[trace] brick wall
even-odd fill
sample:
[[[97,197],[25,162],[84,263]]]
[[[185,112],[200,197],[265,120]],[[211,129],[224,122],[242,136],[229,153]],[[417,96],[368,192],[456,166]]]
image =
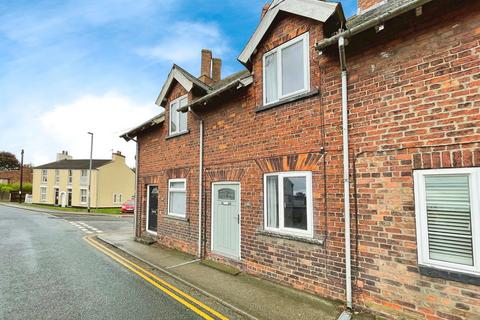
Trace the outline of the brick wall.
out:
[[[8,180],[8,184],[20,183],[20,170],[10,170],[8,171],[0,171],[0,180],[4,180],[2,179]],[[26,183],[32,183],[33,173],[33,172],[32,168],[28,167],[24,167],[23,174],[23,182]]]
[[[441,0],[425,7],[420,18],[413,13],[387,23],[381,34],[369,31],[353,39],[348,47],[350,131],[353,179],[352,188],[352,230],[354,293],[355,305],[389,318],[448,319],[472,319],[480,313],[479,287],[420,275],[417,266],[412,174],[415,169],[430,168],[480,166],[479,130],[480,84],[480,3],[470,2],[454,5],[452,1]],[[319,94],[262,112],[254,112],[262,103],[262,57],[265,52],[309,30],[310,46],[323,38],[322,26],[314,21],[282,13],[264,38],[252,59],[254,84],[236,95],[225,97],[196,110],[205,121],[204,160],[207,255],[211,258],[235,265],[250,273],[332,299],[344,300],[344,239],[340,74],[336,49],[332,48],[321,57],[311,48],[311,89],[319,89]],[[144,185],[154,182],[160,186],[159,234],[161,243],[193,253],[196,249],[198,181],[198,125],[189,114],[189,134],[168,140],[168,109],[166,123],[140,136],[139,166],[140,194],[145,195]],[[263,227],[263,174],[291,170],[313,171],[314,237],[326,240],[322,245],[271,237],[260,232]],[[210,252],[211,183],[216,181],[239,181],[242,187],[241,202],[241,262],[225,259]],[[169,177],[187,177],[188,222],[165,218],[167,181]],[[185,93],[178,84],[169,95],[169,101]],[[142,210],[142,224],[137,233],[146,228]]]
[[[357,190],[353,189],[358,205],[358,254],[353,272],[356,277],[355,300],[367,308],[390,318],[447,319],[473,319],[480,314],[479,286],[420,275],[417,260],[413,182],[413,170],[418,169],[480,166],[479,150],[480,100],[480,7],[478,3],[470,2],[456,5],[449,1],[440,1],[424,8],[424,16],[415,17],[413,13],[387,24],[384,33],[376,36],[370,34],[353,41],[348,49],[351,134],[351,155],[356,158],[355,167]],[[337,130],[327,128],[328,136]],[[338,126],[340,119],[336,124],[332,118],[332,127]],[[338,82],[329,91],[335,92]],[[333,103],[332,111],[338,107]]]
[[[153,184],[159,186],[158,229],[159,241],[171,247],[195,254],[198,235],[198,149],[199,139],[198,124],[191,114],[188,114],[188,122],[189,133],[174,138],[168,139],[169,131],[169,106],[170,102],[188,93],[176,81],[168,95],[166,104],[165,123],[152,129],[138,137],[139,149],[139,155],[138,194],[141,195],[139,203],[138,218],[140,222],[137,226],[136,235],[140,236],[146,229],[146,197],[148,184]],[[167,216],[167,203],[168,179],[187,178],[187,214],[186,219],[174,219]],[[191,92],[188,100],[192,99]]]

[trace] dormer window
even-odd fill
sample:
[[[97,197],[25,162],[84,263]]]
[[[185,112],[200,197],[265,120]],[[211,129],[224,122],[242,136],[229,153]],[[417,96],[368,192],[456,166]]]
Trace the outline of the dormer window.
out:
[[[188,104],[188,96],[186,95],[174,100],[170,104],[170,122],[169,133],[170,135],[179,134],[187,131],[187,113],[179,112],[178,109]]]
[[[274,103],[291,96],[305,92],[310,89],[309,46],[309,32],[293,39],[266,53],[263,58],[263,104],[266,105]]]

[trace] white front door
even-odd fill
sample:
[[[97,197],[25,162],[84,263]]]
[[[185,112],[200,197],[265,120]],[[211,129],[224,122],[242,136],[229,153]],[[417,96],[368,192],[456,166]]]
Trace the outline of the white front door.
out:
[[[226,182],[224,183],[214,183],[212,189],[212,251],[227,257],[235,259],[240,259],[240,183]]]

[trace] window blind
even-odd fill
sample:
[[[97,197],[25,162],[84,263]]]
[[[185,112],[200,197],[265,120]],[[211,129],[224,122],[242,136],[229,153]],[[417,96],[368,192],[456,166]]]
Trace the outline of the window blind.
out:
[[[469,175],[436,175],[425,177],[427,219],[428,227],[428,239],[430,259],[472,266],[474,262],[473,257],[472,232]]]

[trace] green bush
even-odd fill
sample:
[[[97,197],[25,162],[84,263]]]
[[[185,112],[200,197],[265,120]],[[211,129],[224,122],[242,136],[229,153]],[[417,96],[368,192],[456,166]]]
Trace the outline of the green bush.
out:
[[[0,184],[0,191],[3,192],[18,192],[20,189],[20,184],[18,183],[14,183],[16,184]],[[32,185],[31,183],[27,183],[23,185],[23,192],[26,193],[31,193],[32,191]]]

